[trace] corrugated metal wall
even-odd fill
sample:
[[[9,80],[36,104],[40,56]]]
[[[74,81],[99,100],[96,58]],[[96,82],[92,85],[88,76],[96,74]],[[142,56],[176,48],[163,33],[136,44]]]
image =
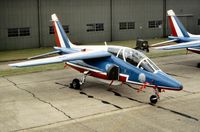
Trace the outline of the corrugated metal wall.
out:
[[[68,35],[70,39],[74,42],[81,43],[95,42],[102,41],[110,41],[110,10],[109,11],[110,4],[108,0],[68,0],[66,3],[66,0],[59,0],[55,2],[55,0],[42,0],[41,3],[41,17],[42,39],[42,45],[47,46],[51,43],[55,42],[53,41],[52,41],[54,36],[53,35],[49,35],[49,30],[48,26],[52,25],[51,24],[50,19],[51,14],[56,13],[60,19],[62,23],[62,25],[69,25],[69,31]],[[94,32],[87,32],[87,27],[86,25],[92,23],[104,23],[104,31]]]
[[[162,35],[162,28],[151,28],[153,29],[148,28],[148,21],[155,20],[162,20],[163,7],[163,3],[162,0],[113,0],[113,40],[123,40],[139,38],[159,37],[163,36]],[[133,30],[119,30],[119,22],[126,22],[128,21],[134,21],[135,23],[135,29]]]
[[[49,34],[49,26],[51,26],[50,18],[52,13],[56,13],[60,19],[63,25],[69,25],[69,31],[68,35],[72,42],[83,43],[122,40],[128,40],[138,38],[144,38],[159,37],[163,36],[163,28],[148,28],[148,21],[163,20],[163,14],[165,14],[163,11],[163,0],[55,0],[7,0],[0,0],[0,14],[1,18],[0,25],[0,50],[17,49],[30,48],[44,46],[51,46],[55,44],[55,42],[53,34]],[[193,14],[189,17],[182,17],[180,18],[186,26],[186,27],[191,33],[195,33],[200,34],[200,26],[197,25],[197,20],[200,19],[200,7],[199,9],[200,1],[198,0],[183,1],[179,0],[166,0],[166,9],[174,9],[177,14]],[[8,28],[20,28],[22,27],[30,27],[30,36],[8,37]],[[87,25],[92,23],[104,23],[104,31],[92,32],[87,32]],[[119,22],[135,22],[135,29],[125,30],[119,30]],[[170,34],[169,30],[167,30],[167,34]]]
[[[0,24],[0,50],[18,49],[29,48],[38,47],[38,24],[37,1],[35,0],[19,0],[15,1],[11,0],[1,0],[0,3],[0,17],[1,15]],[[8,36],[8,28],[22,28],[25,27],[30,27],[31,36],[27,36],[9,37]]]

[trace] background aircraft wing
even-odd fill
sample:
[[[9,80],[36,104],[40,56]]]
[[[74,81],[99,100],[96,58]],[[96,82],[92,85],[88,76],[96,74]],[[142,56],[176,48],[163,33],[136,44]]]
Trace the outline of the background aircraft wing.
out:
[[[21,62],[19,63],[9,64],[9,66],[14,67],[24,67],[33,66],[49,64],[63,62],[71,61],[76,60],[80,60],[93,59],[100,58],[109,57],[112,55],[106,51],[91,51],[89,52],[80,52],[68,54],[52,57],[41,59],[32,60],[28,61]]]
[[[157,43],[153,44],[151,44],[151,48],[152,47],[162,46],[164,44],[177,41],[179,39],[172,39],[174,40],[170,40]]]
[[[54,51],[43,54],[38,55],[27,58],[28,59],[33,59],[42,57],[54,54],[60,53],[62,51],[57,51],[59,50],[55,51]]]
[[[195,41],[187,42],[171,45],[165,46],[155,47],[155,49],[166,50],[180,49],[187,48],[193,48],[200,47],[200,40]]]

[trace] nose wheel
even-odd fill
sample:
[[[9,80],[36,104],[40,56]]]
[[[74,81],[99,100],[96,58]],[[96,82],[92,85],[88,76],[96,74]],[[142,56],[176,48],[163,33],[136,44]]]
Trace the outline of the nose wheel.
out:
[[[152,104],[156,104],[158,100],[158,99],[157,95],[151,95],[150,97],[150,101]]]
[[[150,97],[150,101],[152,104],[156,104],[158,100],[159,99],[160,99],[159,91],[160,92],[162,92],[162,90],[157,88],[157,86],[155,86],[153,87],[155,95],[151,95]]]

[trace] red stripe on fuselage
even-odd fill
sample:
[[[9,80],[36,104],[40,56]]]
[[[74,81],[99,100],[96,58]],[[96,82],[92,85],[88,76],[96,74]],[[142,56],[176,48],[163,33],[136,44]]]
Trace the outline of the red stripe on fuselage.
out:
[[[187,50],[195,53],[200,54],[200,50],[197,50],[188,48]]]
[[[168,17],[171,29],[172,33],[172,36],[177,36],[177,32],[176,31],[173,23],[172,20],[171,16]]]
[[[61,47],[60,41],[58,35],[56,28],[56,22],[53,22],[53,26],[54,32],[56,43],[58,47]]]

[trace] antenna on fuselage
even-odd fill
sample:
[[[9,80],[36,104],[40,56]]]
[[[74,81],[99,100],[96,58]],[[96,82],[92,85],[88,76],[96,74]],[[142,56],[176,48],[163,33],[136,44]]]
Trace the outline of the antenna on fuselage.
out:
[[[105,46],[107,46],[107,42],[106,41],[104,42]]]

